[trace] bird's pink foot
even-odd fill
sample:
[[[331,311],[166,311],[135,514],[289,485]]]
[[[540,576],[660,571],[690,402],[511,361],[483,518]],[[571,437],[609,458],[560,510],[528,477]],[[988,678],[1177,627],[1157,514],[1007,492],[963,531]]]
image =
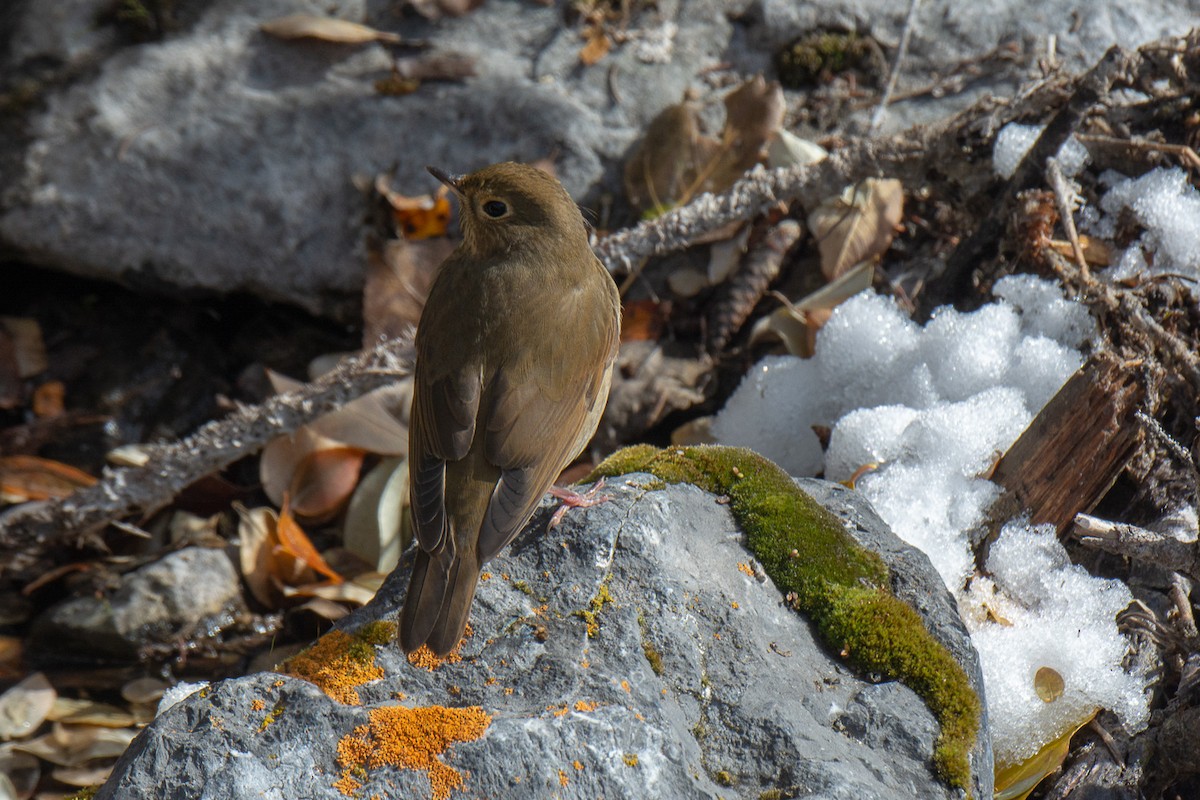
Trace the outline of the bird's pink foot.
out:
[[[605,486],[605,479],[601,478],[586,492],[581,494],[569,489],[551,485],[548,492],[563,503],[555,512],[548,525],[548,530],[556,527],[562,520],[569,509],[575,507],[589,507],[603,503],[611,499],[610,495],[602,495],[598,493]]]

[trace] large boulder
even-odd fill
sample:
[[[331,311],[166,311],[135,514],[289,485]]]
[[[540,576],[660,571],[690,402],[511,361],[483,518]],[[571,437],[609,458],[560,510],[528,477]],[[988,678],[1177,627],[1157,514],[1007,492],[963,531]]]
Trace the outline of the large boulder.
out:
[[[287,674],[265,673],[218,683],[170,708],[133,742],[98,798],[337,798],[346,796],[446,797],[460,779],[466,796],[521,798],[823,797],[853,800],[962,797],[934,773],[932,754],[940,726],[922,699],[903,683],[857,673],[817,638],[810,623],[792,609],[746,548],[726,500],[686,484],[666,486],[647,474],[610,480],[602,505],[571,510],[560,527],[545,531],[551,508],[545,506],[514,545],[486,567],[459,662],[411,664],[395,644],[380,644],[403,599],[408,570],[405,561],[371,602],[285,670],[311,676],[326,689]],[[839,517],[856,540],[882,554],[892,573],[892,590],[919,610],[925,625],[962,665],[975,690],[982,692],[977,661],[954,605],[926,557],[898,540],[858,494],[834,484],[806,479],[800,485]],[[971,756],[971,795],[990,798],[992,764],[985,723]]]

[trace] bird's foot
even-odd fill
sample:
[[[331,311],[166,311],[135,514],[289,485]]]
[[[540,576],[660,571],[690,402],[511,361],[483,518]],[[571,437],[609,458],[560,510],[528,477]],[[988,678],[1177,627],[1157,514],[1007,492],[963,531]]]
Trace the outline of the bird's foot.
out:
[[[586,492],[581,494],[567,488],[552,486],[548,490],[551,495],[560,500],[562,504],[555,512],[548,525],[547,530],[552,529],[559,525],[569,509],[575,507],[591,507],[612,499],[609,495],[602,495],[598,493],[605,486],[605,479],[601,478]]]

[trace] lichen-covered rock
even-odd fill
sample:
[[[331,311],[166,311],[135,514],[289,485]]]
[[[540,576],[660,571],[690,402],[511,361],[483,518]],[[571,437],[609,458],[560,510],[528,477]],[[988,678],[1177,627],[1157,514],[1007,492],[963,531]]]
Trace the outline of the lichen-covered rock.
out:
[[[940,729],[925,701],[902,683],[858,674],[817,638],[812,624],[792,608],[750,553],[725,498],[641,473],[609,480],[606,504],[569,511],[562,525],[547,533],[548,505],[510,549],[489,564],[472,609],[471,630],[455,661],[410,663],[395,644],[384,644],[404,595],[406,560],[370,605],[347,618],[319,658],[295,658],[276,673],[217,683],[165,712],[129,747],[99,798],[337,798],[347,796],[561,798],[714,798],[782,796],[869,799],[963,797],[936,773],[933,756]],[[833,485],[807,480],[801,484],[843,520],[853,537],[882,553],[895,594],[916,604],[929,631],[958,658],[974,688],[981,685],[975,657],[949,597],[925,557],[895,539],[856,493]],[[970,792],[976,798],[990,798],[992,768],[986,731],[981,731],[971,758]],[[340,659],[346,670],[324,670],[320,665]]]

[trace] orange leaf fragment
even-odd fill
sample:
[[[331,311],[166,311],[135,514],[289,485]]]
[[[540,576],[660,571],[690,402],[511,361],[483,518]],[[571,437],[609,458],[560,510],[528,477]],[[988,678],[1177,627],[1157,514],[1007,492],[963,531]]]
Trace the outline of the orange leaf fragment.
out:
[[[358,482],[364,454],[361,449],[349,447],[334,447],[316,450],[305,455],[297,466],[290,483],[291,511],[296,516],[311,521],[322,521],[333,516],[348,500]]]
[[[276,527],[276,531],[279,541],[276,552],[290,556],[330,579],[334,583],[342,584],[343,578],[329,566],[313,545],[308,537],[292,516],[289,504],[289,498],[286,494]]]
[[[385,178],[381,175],[376,181],[375,187],[377,192],[385,198],[391,208],[393,217],[405,239],[416,240],[446,236],[452,213],[447,186],[441,186],[434,195],[407,196],[390,189]]]
[[[78,489],[91,486],[98,480],[83,471],[60,462],[29,455],[0,456],[0,497],[11,502],[21,502],[32,500],[60,499],[68,496]]]
[[[611,49],[613,41],[600,25],[592,25],[583,34],[587,42],[579,52],[579,61],[586,66],[593,65],[602,59]]]
[[[621,331],[621,341],[638,341],[642,340],[655,341],[660,339],[663,331],[665,315],[662,303],[650,300],[625,301],[623,308]]]

